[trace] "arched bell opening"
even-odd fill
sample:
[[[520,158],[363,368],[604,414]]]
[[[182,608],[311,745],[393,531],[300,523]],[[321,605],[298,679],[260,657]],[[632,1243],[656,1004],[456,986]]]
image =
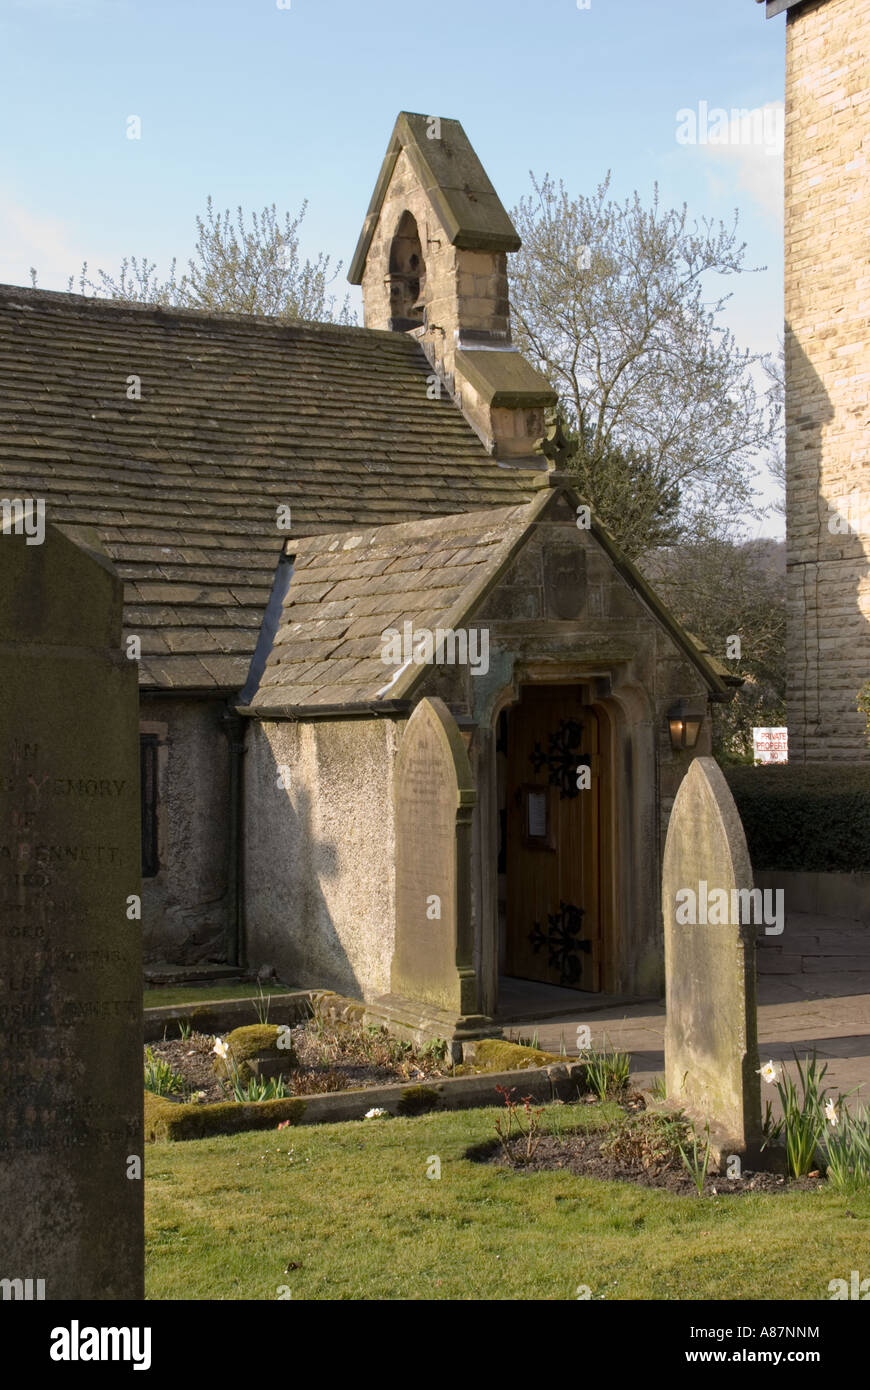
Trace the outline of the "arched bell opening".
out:
[[[391,243],[388,274],[386,280],[389,297],[389,326],[392,331],[406,331],[423,326],[424,321],[426,269],[416,219],[407,210],[402,215]]]

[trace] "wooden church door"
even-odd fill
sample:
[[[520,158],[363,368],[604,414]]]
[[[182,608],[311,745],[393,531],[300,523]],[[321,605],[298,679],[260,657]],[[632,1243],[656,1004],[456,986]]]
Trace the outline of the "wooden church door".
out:
[[[506,850],[506,968],[509,975],[587,991],[601,990],[603,929],[602,878],[602,736],[606,737],[607,718],[583,703],[577,687],[528,687],[524,688],[520,702],[509,711]]]

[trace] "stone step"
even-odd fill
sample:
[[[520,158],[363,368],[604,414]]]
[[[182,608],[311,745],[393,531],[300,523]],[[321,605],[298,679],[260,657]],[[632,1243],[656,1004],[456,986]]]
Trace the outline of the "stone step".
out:
[[[779,936],[765,935],[762,929],[757,938],[758,947],[765,949],[782,949],[797,954],[806,954],[838,956],[867,954],[870,958],[870,932],[865,928],[832,928],[826,932],[809,932],[803,929],[792,930],[787,922],[784,930]]]
[[[757,955],[757,969],[759,974],[801,974],[803,958],[801,955],[793,954],[782,951],[765,951]]]
[[[870,951],[854,956],[847,955],[839,956],[806,954],[802,956],[804,973],[829,973],[833,969],[845,972],[870,972]]]
[[[185,966],[167,962],[151,962],[144,967],[144,981],[146,986],[151,988],[174,985],[203,984],[218,981],[223,983],[230,982],[241,982],[243,978],[239,968],[217,963],[201,963],[197,965]]]
[[[786,907],[786,920],[789,927],[814,932],[824,933],[834,930],[867,930],[867,924],[861,919],[793,911],[787,902]]]

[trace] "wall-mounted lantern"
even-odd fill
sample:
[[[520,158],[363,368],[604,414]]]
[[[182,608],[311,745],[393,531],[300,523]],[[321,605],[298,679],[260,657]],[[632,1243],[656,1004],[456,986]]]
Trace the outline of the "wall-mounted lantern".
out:
[[[694,748],[697,742],[704,716],[703,710],[681,698],[669,711],[667,716],[672,747],[676,752]]]

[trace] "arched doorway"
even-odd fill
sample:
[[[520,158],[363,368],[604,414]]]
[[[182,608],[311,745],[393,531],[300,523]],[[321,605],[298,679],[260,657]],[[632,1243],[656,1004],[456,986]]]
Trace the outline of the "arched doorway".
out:
[[[502,973],[515,977],[594,993],[606,989],[613,972],[608,955],[612,938],[611,720],[603,706],[588,701],[588,688],[575,685],[528,685],[521,688],[519,701],[502,715],[499,745],[505,760],[501,858],[504,895]]]

